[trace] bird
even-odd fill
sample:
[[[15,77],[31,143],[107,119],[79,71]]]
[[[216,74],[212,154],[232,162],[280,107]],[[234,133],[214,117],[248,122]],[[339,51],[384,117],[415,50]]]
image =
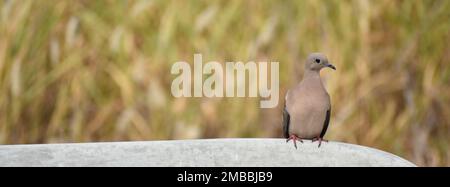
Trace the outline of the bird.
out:
[[[330,121],[331,109],[330,97],[323,84],[320,75],[320,71],[324,68],[330,68],[336,71],[336,67],[330,63],[325,55],[321,53],[312,53],[306,58],[303,78],[300,83],[299,83],[287,91],[284,104],[282,119],[282,127],[283,135],[286,139],[286,143],[293,139],[294,147],[297,149],[296,141],[303,143],[303,139],[310,140],[313,142],[317,141],[319,142],[318,147],[321,146],[322,141],[328,142],[328,140],[323,139],[327,130]]]

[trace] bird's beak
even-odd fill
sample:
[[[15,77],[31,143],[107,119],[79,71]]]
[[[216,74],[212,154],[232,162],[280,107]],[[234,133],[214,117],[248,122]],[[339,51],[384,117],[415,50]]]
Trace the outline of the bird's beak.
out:
[[[327,64],[327,67],[332,68],[330,69],[336,70],[336,67],[335,66],[331,64]]]

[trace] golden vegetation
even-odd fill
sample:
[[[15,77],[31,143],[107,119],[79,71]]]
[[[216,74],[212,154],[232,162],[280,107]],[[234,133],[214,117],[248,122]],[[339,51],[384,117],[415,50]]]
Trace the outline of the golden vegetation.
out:
[[[260,109],[258,98],[194,98],[174,99],[170,93],[171,82],[175,76],[170,74],[170,66],[179,59],[193,63],[193,53],[203,53],[203,60],[236,61],[280,61],[281,100],[286,90],[301,79],[304,57],[312,51],[323,51],[337,67],[337,71],[325,71],[321,73],[332,98],[333,109],[331,125],[327,135],[328,139],[371,146],[402,156],[421,166],[450,166],[450,60],[450,0],[425,1],[419,0],[397,1],[390,0],[368,1],[335,0],[331,1],[306,0],[302,1],[147,1],[33,1],[29,0],[19,1],[5,0],[0,3],[0,144],[137,140],[241,137],[281,137],[281,101],[277,109]]]

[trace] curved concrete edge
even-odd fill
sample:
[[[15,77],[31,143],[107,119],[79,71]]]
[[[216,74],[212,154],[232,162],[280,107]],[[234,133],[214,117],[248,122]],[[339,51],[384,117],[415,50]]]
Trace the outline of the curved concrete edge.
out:
[[[293,147],[292,142],[286,143],[284,139],[200,139],[194,140],[143,141],[131,142],[78,143],[56,144],[0,145],[0,166],[186,166],[190,167],[201,166],[229,166],[233,167],[240,166],[247,167],[270,166],[373,166],[415,167],[415,165],[404,159],[389,153],[368,147],[338,142],[323,142],[321,148],[317,147],[317,143],[306,140],[303,144],[298,142],[298,150]]]

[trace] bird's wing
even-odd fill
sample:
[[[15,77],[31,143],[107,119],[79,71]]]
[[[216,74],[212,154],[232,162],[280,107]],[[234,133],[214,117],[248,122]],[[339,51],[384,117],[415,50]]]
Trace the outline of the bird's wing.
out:
[[[285,138],[289,138],[289,131],[290,119],[290,115],[287,110],[286,105],[285,103],[283,110],[283,119],[282,123],[283,129],[283,134]]]
[[[331,112],[331,108],[329,109],[328,109],[326,113],[326,117],[324,123],[323,128],[320,135],[320,138],[323,138],[326,133],[329,123],[330,119]]]

